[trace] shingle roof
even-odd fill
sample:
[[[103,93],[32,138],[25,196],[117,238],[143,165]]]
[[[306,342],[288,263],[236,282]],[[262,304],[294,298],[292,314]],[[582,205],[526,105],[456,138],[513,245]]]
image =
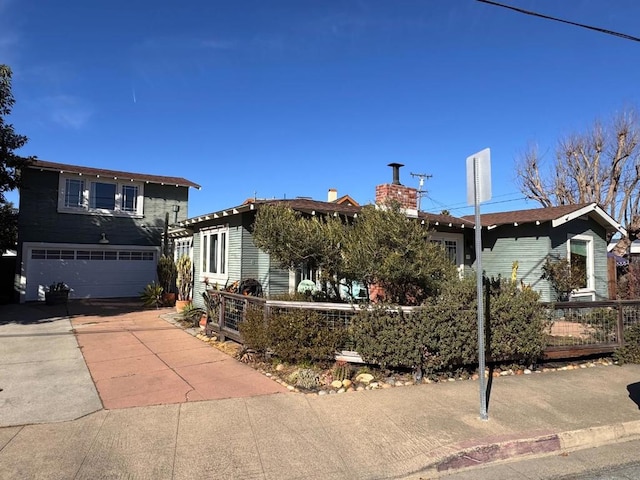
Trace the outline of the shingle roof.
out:
[[[259,200],[252,202],[258,205],[261,204],[276,204],[285,205],[295,210],[307,213],[317,212],[315,213],[331,214],[335,213],[348,215],[352,216],[357,213],[360,212],[362,207],[343,203],[328,202],[315,200],[306,198],[295,198],[293,199]]]
[[[625,229],[599,206],[595,203],[582,203],[580,204],[568,205],[495,213],[485,214],[481,215],[481,226],[490,228],[508,224],[515,225],[530,223],[538,223],[551,222],[554,227],[584,215],[588,215],[609,231],[618,231],[624,235],[627,234]],[[462,218],[474,222],[474,217],[469,215]]]
[[[469,220],[465,218],[451,216],[451,215],[436,214],[425,212],[419,212],[418,217],[419,218],[429,221],[430,226],[439,225],[448,225],[459,228],[469,227],[473,228],[474,224],[474,220]]]
[[[200,189],[200,185],[181,177],[164,176],[136,173],[97,168],[73,165],[51,162],[40,160],[33,160],[27,168],[64,172],[95,176],[118,178],[157,184],[172,185]]]
[[[483,227],[496,226],[518,223],[519,224],[551,221],[581,209],[592,204],[588,203],[583,204],[569,205],[541,208],[484,214],[481,215],[481,223]],[[475,222],[473,214],[462,217],[467,221]]]

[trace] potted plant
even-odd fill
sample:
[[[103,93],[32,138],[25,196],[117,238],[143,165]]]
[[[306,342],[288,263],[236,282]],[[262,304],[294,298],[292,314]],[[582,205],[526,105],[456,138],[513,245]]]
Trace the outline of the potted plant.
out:
[[[45,303],[48,305],[64,304],[67,303],[70,290],[70,287],[63,282],[57,282],[50,285],[45,292]]]
[[[164,306],[174,306],[176,300],[175,285],[177,273],[177,269],[172,257],[164,255],[158,260],[157,269],[158,281],[163,290],[162,299]]]
[[[177,293],[176,310],[180,313],[191,300],[193,278],[192,263],[191,258],[187,255],[183,255],[178,260],[176,264],[177,274]]]

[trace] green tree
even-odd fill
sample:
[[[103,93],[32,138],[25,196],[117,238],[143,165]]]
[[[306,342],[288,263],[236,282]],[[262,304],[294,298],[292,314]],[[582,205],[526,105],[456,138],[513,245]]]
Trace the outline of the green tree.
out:
[[[431,230],[419,221],[407,217],[398,204],[392,203],[381,208],[372,205],[364,207],[356,220],[344,246],[345,271],[353,278],[357,278],[367,285],[377,284],[383,288],[388,301],[402,305],[422,303],[425,299],[435,294],[444,281],[454,277],[456,273],[455,266],[450,262],[441,246],[430,241]]]
[[[270,254],[283,268],[301,268],[305,266],[319,270],[323,284],[330,284],[335,298],[339,298],[339,287],[341,280],[348,284],[355,280],[361,281],[367,286],[377,284],[384,289],[387,301],[399,304],[418,304],[436,292],[442,282],[455,276],[456,271],[440,245],[430,242],[430,229],[417,220],[408,218],[398,204],[389,204],[383,208],[365,206],[354,221],[332,216],[305,216],[284,205],[269,205],[261,207],[254,223],[253,237],[255,245]]]
[[[289,269],[299,269],[305,267],[318,270],[321,275],[321,281],[323,285],[330,284],[334,297],[339,298],[339,282],[344,276],[341,246],[347,236],[347,226],[339,217],[325,216],[317,216],[307,217],[285,205],[264,205],[259,209],[254,223],[253,238],[255,244],[270,255],[281,267]]]
[[[16,155],[14,151],[23,147],[27,142],[27,136],[16,134],[12,124],[7,123],[7,118],[11,113],[15,101],[11,88],[12,70],[6,65],[0,65],[0,227],[0,249],[8,248],[15,245],[17,232],[15,211],[6,198],[6,192],[13,190],[19,186],[20,177],[19,170],[27,165],[30,159]]]

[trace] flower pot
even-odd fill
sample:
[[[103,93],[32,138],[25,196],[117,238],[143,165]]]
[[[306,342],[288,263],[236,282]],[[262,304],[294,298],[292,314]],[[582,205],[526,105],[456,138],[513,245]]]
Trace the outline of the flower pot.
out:
[[[69,292],[68,290],[61,290],[59,291],[53,291],[45,292],[45,301],[46,305],[66,304],[68,300]]]
[[[166,292],[162,294],[162,301],[164,306],[174,306],[176,303],[176,294],[173,292]]]
[[[175,304],[176,312],[181,313],[186,306],[191,303],[189,300],[176,300]]]

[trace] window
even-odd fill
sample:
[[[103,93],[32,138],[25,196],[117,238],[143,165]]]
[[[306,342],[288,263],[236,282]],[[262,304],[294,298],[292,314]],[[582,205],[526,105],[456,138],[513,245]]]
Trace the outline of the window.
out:
[[[431,238],[431,242],[441,245],[446,255],[453,265],[459,266],[462,262],[462,251],[461,247],[462,243],[461,237],[459,238],[455,235],[440,235],[436,234]]]
[[[128,212],[137,212],[138,187],[134,185],[122,185],[122,210]]]
[[[214,278],[225,278],[227,275],[227,260],[228,250],[227,246],[228,230],[226,227],[213,230],[205,231],[201,233],[201,250],[202,254],[201,258],[202,264],[201,268],[204,275]]]
[[[97,182],[91,182],[90,202],[91,208],[97,209],[114,210],[116,209],[116,184]]]
[[[84,204],[84,181],[80,180],[72,179],[65,179],[64,204],[65,207],[82,208]]]
[[[581,293],[591,294],[595,289],[594,266],[594,262],[593,241],[592,237],[584,235],[576,235],[569,238],[567,244],[567,258],[571,267],[571,276],[578,280],[580,287],[572,296],[580,296]]]
[[[143,215],[143,184],[139,182],[102,180],[86,181],[75,176],[67,175],[61,175],[59,185],[60,192],[58,206],[59,211],[71,213],[94,213],[120,215]]]
[[[192,258],[191,250],[192,242],[192,238],[185,238],[181,239],[175,240],[174,247],[174,261],[178,262],[177,261],[181,256],[186,255]]]

